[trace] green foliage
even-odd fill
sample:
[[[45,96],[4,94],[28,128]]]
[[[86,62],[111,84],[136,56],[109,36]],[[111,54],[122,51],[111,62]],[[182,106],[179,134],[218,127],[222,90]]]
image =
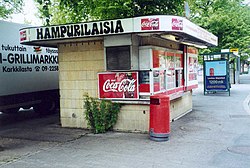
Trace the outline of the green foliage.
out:
[[[150,15],[169,14],[170,15],[181,15],[183,11],[183,6],[184,2],[183,0],[177,1],[155,0],[102,0],[96,0],[95,3],[94,7],[91,11],[91,16],[94,16],[94,18],[99,19],[111,19],[124,18],[141,16]]]
[[[2,0],[0,3],[0,18],[6,19],[9,18],[11,14],[21,12],[22,10],[23,4],[23,0]]]
[[[35,0],[40,4],[39,7],[41,16],[46,19],[45,24],[49,20],[49,24],[68,23],[73,23],[87,21],[97,20],[112,19],[133,17],[147,15],[156,15],[160,14],[177,15],[182,15],[183,9],[184,0],[175,1],[159,0],[96,0],[92,1],[84,0]],[[49,1],[50,3],[45,4],[45,1]]]
[[[175,1],[165,0],[95,0],[91,1],[85,0],[35,0],[40,3],[40,9],[41,17],[45,18],[45,24],[59,24],[72,23],[95,20],[110,19],[124,18],[148,15],[177,15],[182,16],[184,8],[184,0]],[[240,53],[242,59],[246,59],[250,54],[250,6],[244,5],[242,0],[186,0],[189,4],[191,11],[191,21],[197,24],[216,35],[219,41],[219,46],[205,50],[212,52],[218,52],[222,49],[233,48],[239,48]],[[203,53],[204,49],[199,52]]]
[[[189,0],[192,16],[191,20],[202,27],[216,35],[219,43],[217,47],[209,48],[209,52],[220,52],[221,49],[239,48],[240,54],[241,55],[245,54],[250,55],[250,6],[242,4],[242,0]],[[206,52],[203,50],[201,50],[201,53]],[[245,59],[246,57],[240,57]],[[205,51],[208,52],[208,50]]]
[[[95,133],[103,133],[109,130],[111,130],[116,123],[118,118],[118,114],[120,110],[121,106],[121,105],[117,103],[113,103],[110,101],[104,100],[98,101],[97,99],[90,97],[87,95],[86,94],[84,101],[85,115],[86,121],[87,119],[88,124],[94,132]]]
[[[52,16],[51,13],[50,8],[51,10],[51,4],[52,6],[51,0],[34,0],[38,3],[37,7],[38,5],[38,9],[40,13],[42,19],[43,17],[44,21],[43,21],[46,26],[50,25],[51,17]]]

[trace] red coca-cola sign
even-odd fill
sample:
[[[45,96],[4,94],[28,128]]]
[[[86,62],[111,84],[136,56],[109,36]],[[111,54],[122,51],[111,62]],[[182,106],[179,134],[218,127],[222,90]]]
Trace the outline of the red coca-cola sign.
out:
[[[108,72],[106,73],[102,73],[98,74],[98,78],[99,98],[116,99],[137,99],[139,98],[138,89],[138,73],[136,72]]]
[[[26,31],[21,31],[20,34],[20,41],[22,41],[27,40]]]
[[[159,18],[143,18],[145,19],[141,19],[141,30],[159,30]]]
[[[172,30],[183,30],[183,20],[182,19],[172,18]]]

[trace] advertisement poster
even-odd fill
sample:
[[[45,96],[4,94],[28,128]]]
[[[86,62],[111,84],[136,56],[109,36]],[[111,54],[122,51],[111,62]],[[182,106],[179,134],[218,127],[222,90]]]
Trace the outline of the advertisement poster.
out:
[[[207,91],[218,90],[227,90],[228,88],[227,71],[227,62],[225,61],[209,61],[205,62],[205,86]]]
[[[138,84],[138,72],[108,72],[106,73],[99,73],[98,76],[98,82],[99,98],[114,99],[139,99]]]
[[[198,59],[197,55],[193,55],[192,57],[189,53],[188,62],[188,81],[192,81],[197,80],[197,76],[198,64]]]
[[[206,76],[225,76],[227,72],[226,69],[226,61],[208,61],[210,62],[205,62],[206,70]]]

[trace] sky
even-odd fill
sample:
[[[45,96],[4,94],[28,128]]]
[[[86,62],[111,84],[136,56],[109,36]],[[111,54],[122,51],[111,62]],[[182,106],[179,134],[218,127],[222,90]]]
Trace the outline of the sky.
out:
[[[37,16],[36,18],[37,9],[34,3],[34,0],[24,0],[24,5],[23,12],[24,10],[23,14],[19,13],[21,14],[13,14],[11,19],[8,19],[9,21],[19,23],[25,23],[25,20],[29,21],[30,23],[31,21],[31,25],[38,26],[42,25],[42,21]],[[245,3],[249,5],[250,5],[250,0],[245,0]]]
[[[34,0],[24,0],[23,14],[21,13],[17,14],[13,14],[11,19],[9,19],[7,20],[12,22],[19,23],[23,23],[21,24],[25,23],[25,19],[26,20],[29,22],[31,22],[31,25],[38,26],[42,25],[42,22],[40,18],[36,16],[36,14],[38,11],[36,6],[35,5]]]
[[[244,2],[250,6],[250,0],[245,0]]]

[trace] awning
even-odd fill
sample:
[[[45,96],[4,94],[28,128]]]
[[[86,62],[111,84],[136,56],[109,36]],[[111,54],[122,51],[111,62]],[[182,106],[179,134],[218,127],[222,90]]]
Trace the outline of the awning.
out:
[[[23,44],[41,46],[52,47],[56,47],[58,44],[65,43],[81,41],[87,41],[103,39],[104,36],[124,34],[137,34],[140,36],[155,36],[164,39],[175,41],[182,44],[193,45],[197,47],[212,46],[218,46],[218,39],[215,35],[196,25],[185,18],[177,16],[161,15],[156,15],[154,16],[147,16],[131,18],[123,19],[110,20],[90,22],[72,24],[58,25],[47,26],[39,27],[30,27],[24,28],[20,30],[20,43]]]

